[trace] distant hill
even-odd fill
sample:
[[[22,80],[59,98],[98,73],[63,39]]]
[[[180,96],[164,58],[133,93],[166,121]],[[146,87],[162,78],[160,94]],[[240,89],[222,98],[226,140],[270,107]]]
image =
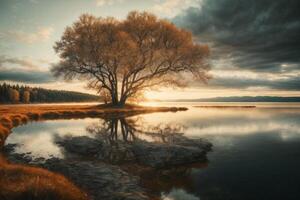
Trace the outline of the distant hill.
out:
[[[170,101],[179,102],[300,102],[300,97],[287,97],[269,96],[253,96],[255,97],[249,96],[245,96],[237,97],[239,96],[236,96],[232,97],[220,97],[212,98],[194,99],[178,99],[172,100]]]
[[[100,96],[92,95],[84,93],[70,91],[58,90],[52,90],[41,88],[16,85],[12,85],[4,83],[0,85],[0,103],[49,103],[72,102],[91,102],[100,101]]]

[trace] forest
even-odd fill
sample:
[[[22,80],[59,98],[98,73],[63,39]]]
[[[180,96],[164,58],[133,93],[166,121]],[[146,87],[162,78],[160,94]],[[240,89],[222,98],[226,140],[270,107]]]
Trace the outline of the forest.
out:
[[[54,90],[46,89],[38,87],[30,87],[23,85],[13,85],[5,83],[1,83],[0,86],[0,103],[9,103],[13,104],[22,103],[46,103],[69,102],[86,102],[99,101],[101,97],[94,95],[83,93],[70,91],[58,90]]]

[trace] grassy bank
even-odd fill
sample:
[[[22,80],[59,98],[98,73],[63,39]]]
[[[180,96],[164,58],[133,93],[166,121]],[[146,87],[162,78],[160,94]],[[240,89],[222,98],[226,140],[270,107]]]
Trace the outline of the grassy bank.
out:
[[[41,168],[12,164],[6,161],[2,155],[0,149],[0,199],[11,199],[9,200],[29,199],[33,200],[38,199],[50,200],[50,199],[73,200],[83,200],[88,199],[87,195],[64,177]],[[10,133],[12,128],[33,121],[63,119],[76,119],[90,117],[100,117],[129,116],[143,113],[177,111],[186,110],[186,108],[164,107],[147,107],[128,105],[122,108],[114,108],[101,105],[96,106],[86,105],[0,105],[0,138],[1,142],[0,146],[3,147],[6,139]]]
[[[128,116],[145,113],[156,112],[167,112],[171,111],[175,112],[177,111],[186,110],[186,108],[180,107],[148,107],[132,105],[127,105],[122,108],[115,108],[102,105],[95,106],[87,105],[0,105],[0,146],[3,146],[6,138],[10,133],[12,128],[20,125],[25,124],[30,121],[48,120],[61,119],[76,119],[90,117],[101,117]]]
[[[61,175],[47,171],[47,170],[35,167],[31,167],[22,165],[12,164],[8,163],[0,154],[0,199],[7,200],[36,200],[40,199],[47,200],[57,199],[62,200],[87,200],[88,198],[87,194],[83,192],[71,182]]]

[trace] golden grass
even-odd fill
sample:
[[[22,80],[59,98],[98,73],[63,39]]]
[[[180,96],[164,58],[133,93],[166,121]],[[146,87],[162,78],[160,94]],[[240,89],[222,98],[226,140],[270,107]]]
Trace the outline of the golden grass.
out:
[[[87,194],[83,192],[67,179],[61,175],[47,171],[47,170],[35,167],[31,167],[20,165],[13,164],[9,164],[1,155],[0,158],[0,199],[7,200],[24,200],[28,199],[33,200],[41,200],[39,199],[48,200],[56,199],[59,200],[87,200],[88,198]]]

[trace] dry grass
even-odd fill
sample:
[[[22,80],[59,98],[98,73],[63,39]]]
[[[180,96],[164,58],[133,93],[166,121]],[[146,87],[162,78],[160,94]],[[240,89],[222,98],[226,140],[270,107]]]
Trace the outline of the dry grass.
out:
[[[2,200],[42,200],[55,200],[53,199],[62,200],[88,200],[87,194],[83,192],[72,183],[62,176],[37,167],[30,167],[21,165],[11,164],[7,163],[3,157],[0,157],[0,198]]]

